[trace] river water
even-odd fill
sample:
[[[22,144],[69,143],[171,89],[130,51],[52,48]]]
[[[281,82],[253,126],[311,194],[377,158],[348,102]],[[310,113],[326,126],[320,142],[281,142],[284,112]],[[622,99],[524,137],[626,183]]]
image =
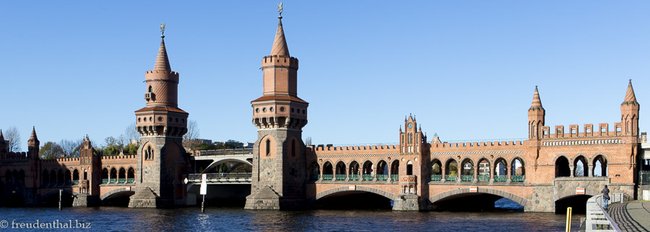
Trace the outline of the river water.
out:
[[[493,212],[487,213],[435,212],[397,212],[382,210],[359,211],[355,210],[320,210],[288,212],[284,211],[252,211],[235,208],[207,208],[204,214],[197,208],[167,209],[134,209],[110,207],[100,208],[64,208],[62,212],[52,208],[0,208],[0,229],[37,226],[62,228],[68,227],[85,228],[89,227],[94,231],[264,231],[456,231],[564,231],[565,216],[549,213]],[[580,216],[575,216],[571,226],[575,232],[578,228]],[[36,226],[35,222],[42,223]]]

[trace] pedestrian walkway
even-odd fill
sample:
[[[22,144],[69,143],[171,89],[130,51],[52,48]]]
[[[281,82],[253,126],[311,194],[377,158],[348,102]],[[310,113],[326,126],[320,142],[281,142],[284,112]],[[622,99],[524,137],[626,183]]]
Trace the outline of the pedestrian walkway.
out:
[[[650,202],[638,201],[631,201],[624,203],[615,203],[610,205],[608,212],[612,219],[617,223],[619,228],[623,231],[633,232],[642,231],[650,231]]]

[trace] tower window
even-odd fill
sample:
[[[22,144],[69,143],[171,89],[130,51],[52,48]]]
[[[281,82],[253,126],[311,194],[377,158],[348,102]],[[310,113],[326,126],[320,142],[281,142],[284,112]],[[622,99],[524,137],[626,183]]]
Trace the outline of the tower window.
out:
[[[153,149],[149,146],[148,145],[144,152],[144,156],[145,160],[153,160]]]
[[[151,93],[153,92],[152,86],[149,86],[148,88],[148,92]]]
[[[267,139],[266,142],[266,156],[269,156],[270,154],[270,149],[271,151],[270,144],[271,143],[270,139]]]

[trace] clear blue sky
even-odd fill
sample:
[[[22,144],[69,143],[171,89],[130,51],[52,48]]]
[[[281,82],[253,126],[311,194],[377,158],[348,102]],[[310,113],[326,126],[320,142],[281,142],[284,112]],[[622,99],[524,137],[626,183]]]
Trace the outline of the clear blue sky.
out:
[[[547,111],[547,125],[617,122],[628,79],[632,79],[641,108],[641,131],[648,131],[650,96],[647,90],[650,84],[650,1],[638,1],[308,1],[285,1],[284,26],[291,54],[300,59],[299,96],[310,102],[309,123],[304,130],[303,137],[312,137],[313,143],[355,144],[376,143],[395,143],[405,115],[413,113],[429,136],[437,132],[443,140],[469,140],[521,138],[526,136],[527,112],[535,85],[539,85],[543,104]],[[252,142],[256,139],[256,130],[251,121],[250,101],[261,95],[260,60],[270,51],[277,24],[276,1],[3,1],[0,5],[0,63],[1,129],[16,126],[21,132],[24,148],[32,125],[36,126],[41,142],[80,138],[87,133],[98,143],[108,136],[118,136],[135,120],[134,111],[144,105],[144,72],[152,68],[159,43],[159,23],[167,23],[166,41],[172,68],[180,73],[179,104],[199,124],[201,137],[216,140],[233,139]]]

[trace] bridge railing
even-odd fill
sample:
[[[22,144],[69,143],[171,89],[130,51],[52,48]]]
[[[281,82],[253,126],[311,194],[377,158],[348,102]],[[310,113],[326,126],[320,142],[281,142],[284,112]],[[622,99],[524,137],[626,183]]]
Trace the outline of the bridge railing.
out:
[[[250,182],[252,177],[252,173],[248,172],[243,173],[206,173],[206,178],[208,182]],[[187,175],[188,182],[195,183],[200,183],[202,180],[202,173],[195,173]]]
[[[440,174],[434,174],[430,176],[430,181],[432,184],[439,183],[450,182],[469,183],[473,183],[477,182],[480,184],[489,184],[493,183],[506,184],[519,184],[519,185],[525,181],[525,175],[516,175],[512,176],[502,175],[496,175],[492,176],[483,174],[477,175],[475,180],[474,175],[460,175],[460,176],[453,174],[442,175]]]
[[[599,194],[588,199],[586,205],[586,220],[584,226],[585,231],[621,231],[618,225],[610,216],[607,210],[602,208],[602,194]],[[612,203],[615,201],[612,199]]]
[[[461,182],[472,182],[474,179],[473,175],[461,175]]]

